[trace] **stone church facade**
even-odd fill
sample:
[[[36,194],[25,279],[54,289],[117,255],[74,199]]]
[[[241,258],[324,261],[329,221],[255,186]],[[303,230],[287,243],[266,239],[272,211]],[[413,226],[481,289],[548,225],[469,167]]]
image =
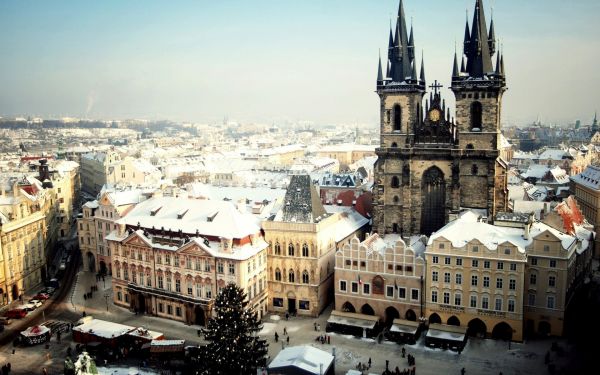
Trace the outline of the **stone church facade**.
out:
[[[374,230],[381,235],[389,233],[429,235],[445,225],[463,209],[474,209],[492,220],[497,212],[507,211],[507,163],[500,158],[501,138],[500,132],[502,97],[506,89],[503,57],[497,50],[493,21],[488,30],[481,0],[477,0],[472,26],[465,29],[464,55],[459,59],[455,54],[451,88],[457,100],[454,119],[439,90],[442,86],[436,82],[429,87],[433,90],[423,104],[427,89],[423,59],[419,73],[416,59],[413,30],[408,35],[402,1],[400,3],[396,28],[390,31],[387,67],[385,77],[380,60],[377,82],[377,93],[380,98],[380,146],[376,151],[378,158],[375,168],[374,207]],[[495,54],[495,68],[492,61]]]

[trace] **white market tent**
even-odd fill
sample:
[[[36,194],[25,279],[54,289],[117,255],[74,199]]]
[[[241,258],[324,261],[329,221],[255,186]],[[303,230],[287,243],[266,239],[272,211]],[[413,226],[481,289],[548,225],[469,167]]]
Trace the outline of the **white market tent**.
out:
[[[288,347],[279,352],[279,353],[268,366],[268,373],[271,375],[315,375],[324,374],[322,375],[334,374],[334,357],[329,353],[308,345],[300,346]]]

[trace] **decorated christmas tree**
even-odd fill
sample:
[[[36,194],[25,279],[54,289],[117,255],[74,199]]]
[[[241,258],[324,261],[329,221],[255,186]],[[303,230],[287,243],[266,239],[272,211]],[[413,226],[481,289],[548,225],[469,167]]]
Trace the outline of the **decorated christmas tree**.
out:
[[[256,373],[256,369],[264,366],[268,348],[266,340],[260,338],[258,334],[262,328],[262,324],[254,310],[249,308],[245,292],[234,284],[229,284],[216,296],[215,307],[215,317],[209,320],[207,328],[203,330],[205,337],[209,344],[203,347],[200,362],[203,368],[197,373],[204,374],[239,374],[243,375]]]

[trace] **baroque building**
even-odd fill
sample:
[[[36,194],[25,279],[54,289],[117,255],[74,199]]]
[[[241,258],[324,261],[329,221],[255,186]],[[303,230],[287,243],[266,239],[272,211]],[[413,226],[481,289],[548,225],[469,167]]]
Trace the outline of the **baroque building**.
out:
[[[380,58],[377,81],[377,93],[380,99],[380,146],[376,151],[378,158],[375,168],[374,207],[374,230],[383,235],[387,233],[415,234],[420,233],[428,235],[442,227],[464,209],[475,209],[492,219],[497,212],[507,211],[507,164],[500,158],[501,140],[500,128],[502,97],[506,89],[503,57],[497,50],[493,20],[488,28],[481,0],[477,0],[471,28],[467,22],[464,41],[464,54],[459,60],[455,54],[451,88],[456,98],[456,120],[452,117],[439,90],[442,86],[436,82],[430,87],[434,90],[423,104],[426,88],[424,60],[419,71],[415,52],[415,37],[412,29],[408,35],[403,4],[401,0],[395,30],[390,30],[387,66],[385,78]],[[496,56],[495,68],[491,61]]]

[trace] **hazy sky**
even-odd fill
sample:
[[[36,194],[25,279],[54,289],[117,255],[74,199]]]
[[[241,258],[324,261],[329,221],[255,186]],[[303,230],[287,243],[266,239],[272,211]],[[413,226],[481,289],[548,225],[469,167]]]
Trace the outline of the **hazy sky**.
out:
[[[159,118],[204,122],[220,122],[226,114],[230,120],[273,122],[305,120],[321,123],[377,123],[379,114],[375,87],[378,50],[386,52],[390,17],[396,15],[398,0],[245,0],[175,1],[157,0],[49,1],[1,0],[0,8],[0,113],[8,115],[27,114],[46,116],[87,116],[91,118]],[[550,122],[591,121],[594,110],[600,109],[600,31],[597,22],[600,12],[600,0],[485,0],[487,20],[493,5],[497,37],[503,40],[509,90],[504,100],[503,121],[518,124],[535,120],[538,115]],[[428,84],[435,79],[449,85],[455,39],[460,47],[464,30],[466,7],[471,15],[475,0],[405,0],[405,11],[414,21],[416,49],[424,51]]]

